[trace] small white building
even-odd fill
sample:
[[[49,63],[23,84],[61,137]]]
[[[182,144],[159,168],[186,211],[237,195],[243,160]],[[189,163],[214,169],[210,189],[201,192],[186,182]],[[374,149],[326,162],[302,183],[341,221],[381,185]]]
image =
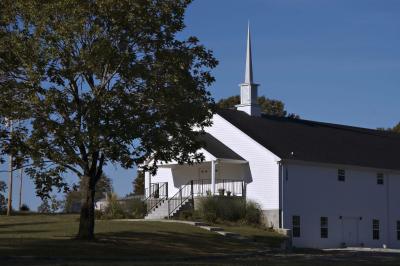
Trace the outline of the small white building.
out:
[[[220,110],[213,116],[213,125],[206,129],[207,134],[203,136],[206,146],[202,151],[206,157],[204,162],[193,166],[181,165],[171,162],[160,163],[158,173],[154,176],[146,175],[147,197],[156,191],[158,200],[150,208],[148,218],[158,218],[176,213],[193,196],[222,193],[245,197],[261,204],[268,224],[276,228],[291,229],[293,245],[298,247],[325,248],[348,246],[383,247],[400,248],[400,136],[394,133],[298,119],[273,117],[262,114],[256,102],[258,85],[253,83],[250,36],[248,32],[245,82],[240,85],[241,102],[235,110]],[[192,195],[188,195],[187,190],[193,191]]]

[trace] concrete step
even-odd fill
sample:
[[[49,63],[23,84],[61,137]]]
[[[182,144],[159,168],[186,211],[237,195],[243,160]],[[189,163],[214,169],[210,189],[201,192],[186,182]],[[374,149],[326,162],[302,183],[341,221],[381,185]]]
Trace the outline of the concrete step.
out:
[[[229,237],[233,237],[237,238],[235,237],[240,237],[240,234],[232,232],[220,231],[214,231],[217,233],[224,236]]]
[[[219,227],[209,226],[199,226],[200,228],[210,231],[215,232],[220,231],[224,231],[224,229]]]
[[[198,227],[205,226],[210,226],[210,224],[202,222],[193,222],[194,227],[195,226],[200,226]]]

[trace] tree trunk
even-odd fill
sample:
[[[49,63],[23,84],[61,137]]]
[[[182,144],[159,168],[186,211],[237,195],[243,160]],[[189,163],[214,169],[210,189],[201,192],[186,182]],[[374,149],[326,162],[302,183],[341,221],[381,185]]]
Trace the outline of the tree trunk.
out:
[[[81,205],[80,220],[78,238],[84,240],[94,240],[94,223],[95,219],[94,210],[94,206],[95,184],[95,178],[88,175],[82,177],[81,189],[82,197]]]

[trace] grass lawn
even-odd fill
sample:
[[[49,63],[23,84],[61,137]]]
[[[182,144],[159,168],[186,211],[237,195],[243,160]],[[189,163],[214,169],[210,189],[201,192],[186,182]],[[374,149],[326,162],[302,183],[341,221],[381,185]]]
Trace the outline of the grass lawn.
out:
[[[94,265],[123,266],[135,264],[146,265],[162,264],[167,265],[233,265],[302,265],[338,265],[330,262],[341,260],[347,263],[342,265],[376,265],[367,263],[377,261],[384,262],[388,265],[400,265],[400,257],[381,255],[366,259],[364,255],[358,256],[332,253],[328,254],[316,253],[293,253],[289,254],[272,252],[265,252],[267,245],[273,243],[278,243],[281,237],[270,232],[249,227],[228,227],[227,230],[237,232],[245,236],[258,238],[264,241],[244,242],[227,238],[190,225],[176,223],[97,221],[96,226],[97,241],[91,242],[79,241],[74,239],[78,226],[78,217],[74,215],[21,215],[12,217],[0,216],[0,265],[22,265],[26,266],[43,265],[81,265],[90,266]]]
[[[279,247],[281,243],[285,238],[284,236],[280,234],[270,230],[266,229],[243,225],[227,225],[217,224],[216,226],[223,228],[226,231],[237,233],[255,242],[262,244],[264,244],[271,247]]]

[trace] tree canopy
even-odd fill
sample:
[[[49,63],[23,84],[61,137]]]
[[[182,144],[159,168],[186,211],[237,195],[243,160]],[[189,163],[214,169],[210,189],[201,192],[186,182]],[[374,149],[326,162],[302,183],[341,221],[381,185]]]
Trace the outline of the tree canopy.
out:
[[[0,5],[0,113],[1,122],[6,118],[25,121],[14,134],[22,134],[25,140],[13,145],[30,158],[32,165],[26,172],[34,179],[39,194],[46,197],[54,187],[63,187],[67,185],[63,177],[66,172],[74,172],[82,181],[83,199],[78,237],[84,239],[94,239],[94,203],[95,187],[103,172],[104,165],[112,163],[127,168],[133,167],[151,156],[154,164],[144,167],[146,171],[156,171],[156,162],[174,160],[180,163],[192,163],[203,159],[203,155],[196,152],[201,146],[196,136],[207,126],[211,124],[214,103],[207,88],[214,80],[209,71],[218,64],[212,52],[201,45],[196,37],[177,39],[176,34],[184,29],[184,14],[190,0],[162,0],[130,1],[108,0],[99,1],[63,0],[44,1],[38,0],[1,0]],[[3,130],[1,137],[6,138],[10,131]]]
[[[145,176],[143,171],[137,171],[137,175],[133,182],[133,195],[144,195],[145,193],[145,183],[144,185],[145,180]]]
[[[281,101],[279,100],[269,99],[264,96],[260,96],[262,97],[258,97],[257,101],[261,109],[261,112],[268,115],[281,117],[285,117],[300,118],[298,115],[289,113],[285,110],[285,104]],[[234,107],[240,103],[240,97],[239,95],[235,95],[218,101],[217,106],[220,108],[228,109]]]

